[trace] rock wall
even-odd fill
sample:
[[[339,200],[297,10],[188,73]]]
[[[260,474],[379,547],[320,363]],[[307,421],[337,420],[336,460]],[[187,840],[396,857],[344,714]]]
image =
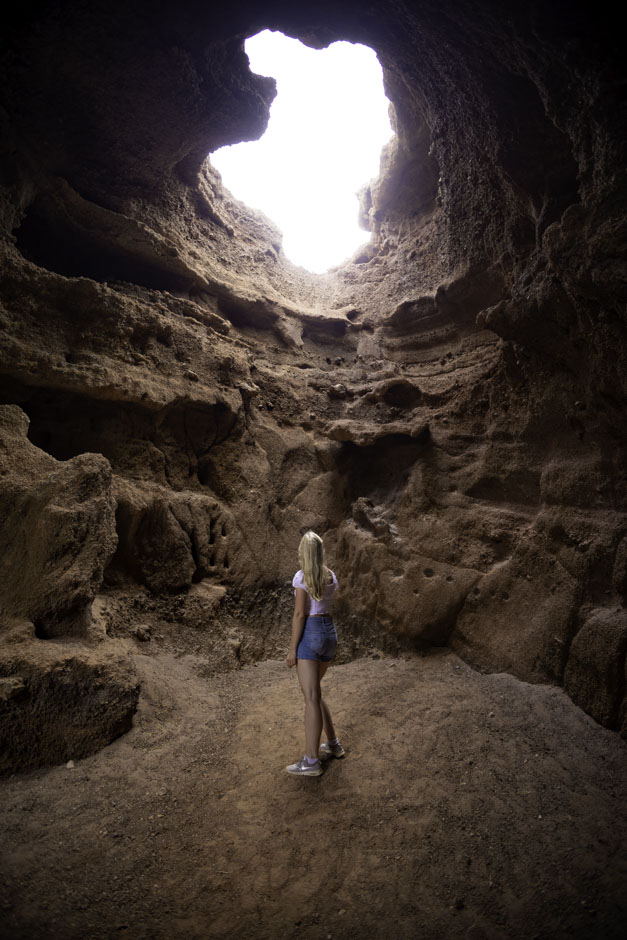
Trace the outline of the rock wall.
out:
[[[16,678],[15,635],[36,664],[38,644],[83,658],[127,655],[132,636],[167,636],[179,649],[203,651],[218,669],[280,651],[285,643],[295,551],[301,532],[312,526],[323,535],[342,586],[336,609],[347,657],[374,643],[391,648],[449,643],[473,664],[539,682],[558,682],[596,719],[625,733],[626,592],[624,128],[616,93],[621,72],[617,43],[588,4],[528,3],[510,10],[490,0],[381,4],[366,11],[352,2],[250,5],[236,1],[218,15],[209,4],[160,2],[27,4],[3,46],[0,161],[1,295],[0,394],[5,470],[1,479],[4,675]],[[373,238],[352,260],[324,276],[313,276],[286,261],[277,228],[226,193],[207,155],[225,143],[258,137],[264,130],[275,83],[250,73],[242,40],[268,26],[319,47],[340,38],[370,44],[381,59],[398,135],[382,156],[381,176],[362,191],[362,217]],[[67,749],[44,746],[19,765],[64,758]],[[94,747],[124,726],[104,719]],[[49,519],[62,516],[64,525],[52,537]]]

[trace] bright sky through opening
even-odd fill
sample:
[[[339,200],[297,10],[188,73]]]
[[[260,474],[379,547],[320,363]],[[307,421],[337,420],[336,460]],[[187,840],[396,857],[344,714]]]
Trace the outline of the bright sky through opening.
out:
[[[339,41],[323,50],[314,50],[280,33],[267,30],[247,40],[244,46],[253,72],[274,77],[277,82],[277,96],[272,104],[268,128],[261,140],[224,147],[211,155],[211,162],[221,173],[225,186],[240,200],[261,211],[282,229],[284,252],[292,262],[318,274],[346,260],[355,250],[369,240],[368,233],[359,227],[357,190],[378,174],[381,149],[393,134],[388,115],[388,101],[383,90],[382,69],[372,48]]]

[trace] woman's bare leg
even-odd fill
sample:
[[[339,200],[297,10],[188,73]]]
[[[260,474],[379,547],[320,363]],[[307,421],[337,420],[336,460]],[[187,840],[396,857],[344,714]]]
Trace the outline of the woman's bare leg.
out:
[[[324,731],[328,740],[331,741],[335,740],[336,735],[330,711],[321,694],[320,703],[320,707],[322,715],[323,725]],[[319,680],[321,681],[330,663],[319,663]]]
[[[319,662],[311,660],[299,659],[296,665],[298,677],[305,700],[305,732],[306,754],[310,759],[318,759],[318,753],[323,724],[323,713],[321,707],[321,700]]]

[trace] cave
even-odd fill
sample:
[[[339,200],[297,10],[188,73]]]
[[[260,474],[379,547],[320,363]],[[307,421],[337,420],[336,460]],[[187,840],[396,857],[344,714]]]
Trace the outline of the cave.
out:
[[[42,2],[23,3],[2,40],[0,178],[0,699],[1,775],[16,873],[7,873],[7,924],[13,936],[290,936],[298,930],[313,936],[624,936],[627,915],[623,881],[627,720],[627,523],[624,215],[626,194],[622,50],[613,20],[589,2],[463,0],[384,3],[231,3],[224,10],[198,0]],[[380,173],[360,193],[360,217],[372,235],[364,249],[327,274],[315,275],[287,261],[277,226],[226,191],[209,155],[220,147],[264,134],[275,81],[250,72],[243,41],[264,29],[278,30],[316,49],[342,39],[372,47],[382,66],[396,135],[382,153]],[[246,763],[261,735],[278,762],[288,680],[277,671],[287,646],[297,545],[309,528],[320,534],[340,585],[333,611],[342,643],[329,679],[355,741],[307,796]],[[335,881],[332,923],[300,877],[323,892],[327,860]],[[43,840],[52,863],[46,870],[20,852],[18,834]],[[307,859],[296,844],[297,818],[325,831]],[[194,875],[175,834],[189,823]],[[74,811],[85,815],[85,844],[66,826]],[[138,866],[153,878],[145,896],[131,887]],[[263,829],[274,803],[291,822]],[[250,843],[269,866],[263,875],[241,847]],[[65,868],[72,886],[59,895],[54,867]],[[50,836],[41,833],[43,803],[51,809]],[[192,789],[212,813],[194,816]],[[422,770],[398,783],[416,753]],[[336,779],[338,817],[326,810]]]

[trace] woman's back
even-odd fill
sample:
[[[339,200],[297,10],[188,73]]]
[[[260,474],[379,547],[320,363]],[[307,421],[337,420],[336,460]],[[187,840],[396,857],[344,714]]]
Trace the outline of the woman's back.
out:
[[[308,605],[308,612],[311,616],[329,613],[331,602],[334,594],[338,587],[338,581],[333,571],[326,569],[330,578],[324,588],[322,598],[319,600],[313,597],[308,589],[306,584],[303,570],[299,568],[294,577],[292,583],[294,589],[304,589],[307,595]]]

